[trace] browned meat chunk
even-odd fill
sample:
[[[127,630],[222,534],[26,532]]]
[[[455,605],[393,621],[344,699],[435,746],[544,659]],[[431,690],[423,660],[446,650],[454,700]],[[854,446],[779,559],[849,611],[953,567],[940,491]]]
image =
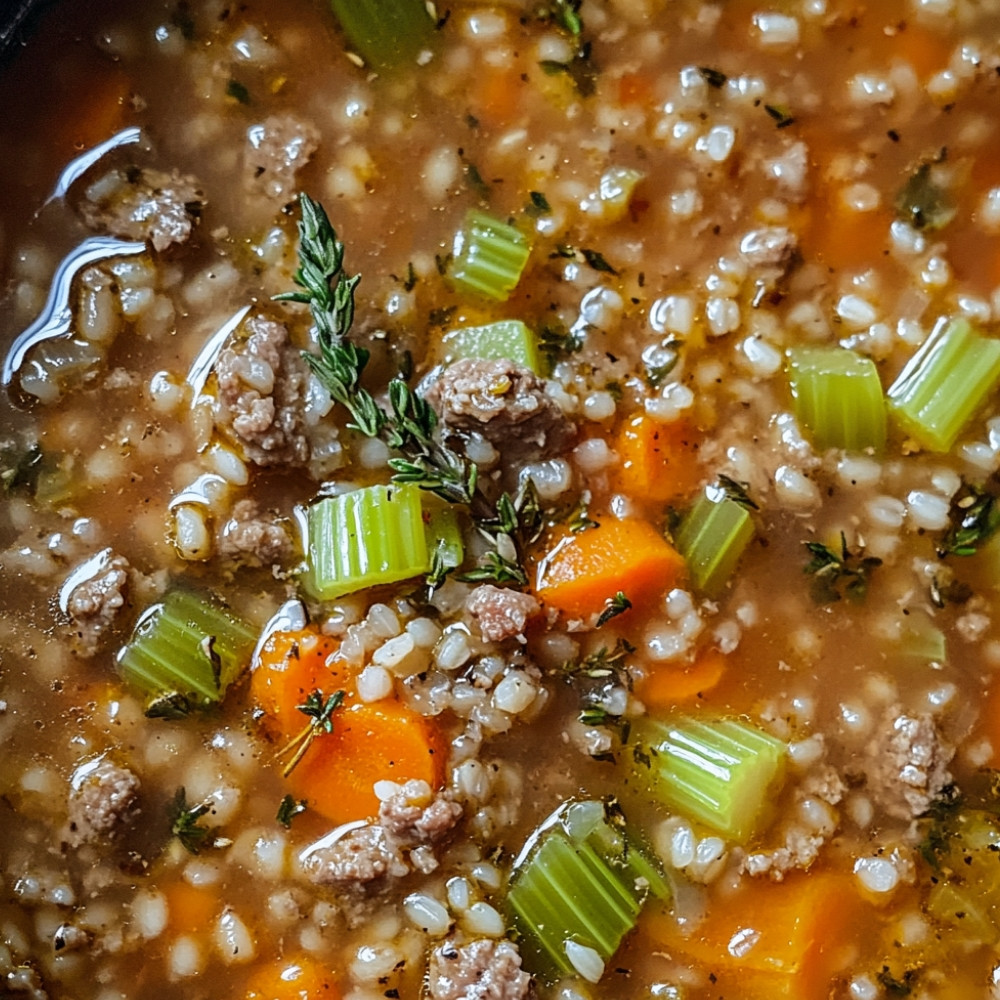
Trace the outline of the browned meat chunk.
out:
[[[303,420],[304,397],[307,381],[307,369],[297,350],[288,343],[288,331],[283,325],[260,316],[252,316],[244,325],[245,337],[232,343],[221,351],[215,368],[218,390],[215,412],[215,425],[235,440],[248,460],[260,466],[306,464],[310,451]]]
[[[409,868],[383,827],[376,825],[365,825],[349,831],[329,846],[320,847],[311,853],[305,864],[305,868],[310,877],[316,884],[344,888],[359,888],[386,876],[401,877],[409,872]]]
[[[139,810],[139,780],[133,772],[106,759],[83,765],[72,775],[69,799],[69,819],[71,838],[75,843],[114,839],[136,818]]]
[[[154,170],[133,168],[127,171],[115,170],[90,186],[80,207],[81,215],[88,226],[124,239],[150,242],[156,251],[162,251],[171,245],[187,242],[199,219],[204,200],[203,194],[194,178],[175,173],[169,174]]]
[[[218,530],[217,552],[224,559],[240,565],[259,566],[281,565],[292,553],[292,541],[286,529],[277,519],[261,517],[257,503],[251,499],[242,499],[234,505],[230,519]]]
[[[531,977],[521,969],[521,957],[513,942],[479,939],[460,947],[449,940],[431,952],[428,971],[428,987],[431,1000],[523,1000],[528,997],[531,986]]]
[[[268,118],[262,123],[251,126],[248,131],[245,155],[246,186],[250,191],[275,200],[290,199],[295,192],[295,178],[297,173],[311,158],[319,143],[319,134],[316,128],[289,115],[276,115]]]
[[[429,388],[425,396],[438,413],[445,432],[478,432],[500,449],[516,448],[519,457],[531,458],[560,451],[569,443],[575,428],[554,400],[544,392],[544,383],[530,371],[505,360],[485,360],[463,359],[447,367]]]
[[[478,622],[483,638],[492,643],[523,633],[528,620],[539,613],[540,605],[532,595],[505,588],[485,584],[476,588],[466,601],[466,609]]]
[[[445,794],[436,795],[427,800],[430,791],[425,782],[411,780],[406,783],[399,792],[381,803],[379,816],[381,824],[392,836],[407,844],[438,841],[454,828],[463,813],[462,807]]]
[[[882,731],[868,748],[867,787],[870,794],[887,813],[902,820],[910,820],[924,814],[952,781],[948,766],[954,754],[954,747],[944,741],[932,717],[926,714],[914,716],[894,712],[889,713]]]
[[[109,549],[105,556],[96,561],[92,573],[79,582],[70,592],[66,602],[66,610],[71,618],[76,640],[75,645],[80,655],[90,657],[97,651],[105,634],[111,627],[125,603],[125,592],[128,582],[129,564],[125,558],[116,555],[112,556]]]

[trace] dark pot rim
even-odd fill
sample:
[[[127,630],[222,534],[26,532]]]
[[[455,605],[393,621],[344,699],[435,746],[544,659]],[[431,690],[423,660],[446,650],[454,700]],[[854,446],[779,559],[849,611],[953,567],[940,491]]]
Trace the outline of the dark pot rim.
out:
[[[17,52],[33,29],[38,16],[44,7],[50,4],[53,0],[13,0],[8,4],[0,4],[0,64],[4,63]]]

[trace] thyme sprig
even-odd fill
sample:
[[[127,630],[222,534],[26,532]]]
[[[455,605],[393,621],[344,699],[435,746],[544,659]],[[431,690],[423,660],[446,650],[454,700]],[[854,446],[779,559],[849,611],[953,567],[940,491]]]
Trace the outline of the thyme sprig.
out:
[[[191,854],[198,854],[211,831],[207,828],[199,825],[199,820],[210,811],[212,804],[211,800],[207,800],[193,807],[188,806],[185,787],[179,787],[176,792],[170,808],[171,835],[176,836],[184,848]]]
[[[308,304],[316,329],[320,355],[303,352],[303,358],[337,402],[344,405],[352,416],[349,425],[368,437],[382,437],[391,448],[403,454],[389,460],[395,482],[414,483],[452,503],[471,503],[476,494],[477,470],[473,463],[442,445],[434,435],[437,419],[432,407],[397,376],[388,385],[390,410],[386,411],[360,382],[371,353],[347,339],[355,314],[355,292],[360,276],[347,277],[343,269],[345,245],[339,240],[324,208],[303,192],[300,196],[302,217],[299,226],[299,266],[292,278],[301,290],[276,295],[275,300]]]
[[[317,736],[323,733],[331,734],[334,730],[333,714],[343,703],[345,691],[340,688],[327,698],[321,689],[314,689],[307,697],[303,704],[296,706],[299,711],[309,717],[309,721],[305,727],[283,747],[278,752],[278,758],[292,754],[283,771],[283,776],[287,778],[301,761]]]
[[[528,582],[527,574],[523,568],[525,549],[540,537],[545,525],[545,515],[534,483],[528,478],[513,498],[505,491],[497,500],[494,513],[477,519],[477,528],[494,546],[484,556],[479,566],[458,578],[467,582],[489,582],[526,586]]]
[[[624,613],[633,607],[631,600],[623,592],[619,590],[616,594],[605,602],[605,607],[602,611],[597,619],[595,627],[600,628],[615,617]]]
[[[937,552],[940,557],[951,556],[972,556],[1000,529],[1000,509],[996,494],[991,491],[989,483],[983,487],[967,483],[955,494],[949,512],[950,524],[937,545]]]
[[[882,559],[851,553],[848,548],[845,535],[841,532],[839,550],[818,542],[803,542],[812,557],[804,568],[804,572],[813,576],[813,596],[817,603],[826,604],[838,601],[845,596],[855,602],[862,602],[867,594],[870,575],[873,570],[882,564]]]

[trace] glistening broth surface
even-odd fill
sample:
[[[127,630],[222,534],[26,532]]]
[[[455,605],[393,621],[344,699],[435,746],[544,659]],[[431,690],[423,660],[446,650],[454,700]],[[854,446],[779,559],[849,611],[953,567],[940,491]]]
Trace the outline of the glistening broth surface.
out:
[[[997,997],[1000,905],[998,565],[1000,238],[1000,3],[942,0],[878,3],[613,0],[439,4],[426,49],[391,72],[369,73],[323,3],[100,3],[59,6],[0,76],[0,325],[10,384],[0,403],[4,497],[0,519],[0,995],[104,1000],[144,997],[543,999]],[[295,287],[304,193],[324,206],[358,285],[349,342],[371,353],[360,382],[376,416],[371,436],[300,355],[319,356],[326,312],[272,298]],[[507,298],[480,295],[461,280],[461,232],[472,209],[514,229],[505,251],[531,250]],[[335,509],[379,520],[362,541],[418,548],[393,581],[343,581],[357,537],[316,541]],[[519,319],[530,333],[483,358],[483,340],[451,332]],[[67,313],[27,347],[11,347],[39,318],[60,272]],[[448,497],[388,485],[407,459],[425,488],[458,469]],[[410,410],[392,410],[387,385],[401,376]],[[434,555],[455,556],[461,561],[433,586]],[[681,745],[686,739],[696,788],[685,792]],[[553,861],[587,822],[598,832]],[[584,804],[531,838],[557,808]]]

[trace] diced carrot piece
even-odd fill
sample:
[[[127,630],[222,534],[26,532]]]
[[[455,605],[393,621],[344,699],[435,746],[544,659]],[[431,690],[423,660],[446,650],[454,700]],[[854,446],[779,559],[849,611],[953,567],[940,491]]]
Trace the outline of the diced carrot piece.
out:
[[[301,730],[309,720],[298,708],[314,690],[320,690],[328,697],[338,690],[345,690],[345,696],[354,694],[355,677],[342,664],[328,665],[327,661],[337,650],[336,641],[312,628],[299,631],[277,632],[267,640],[251,675],[251,698],[255,706],[265,713],[265,725],[274,733],[288,739]]]
[[[167,903],[167,921],[172,932],[186,934],[203,933],[214,917],[222,910],[223,906],[216,887],[205,885],[193,885],[181,879],[167,884],[163,890]]]
[[[624,491],[629,495],[661,503],[684,498],[696,488],[703,475],[696,459],[700,443],[698,433],[687,420],[679,420],[669,423],[661,423],[645,415],[639,415],[628,420],[622,428],[618,440],[618,451],[621,460],[620,473]]]
[[[726,670],[726,656],[718,650],[713,648],[704,651],[690,665],[679,667],[662,664],[653,664],[648,669],[647,675],[636,684],[636,694],[648,709],[667,710],[681,703],[700,697],[715,687],[721,679]]]
[[[843,872],[813,872],[790,875],[785,881],[749,880],[735,894],[716,900],[705,921],[687,938],[681,933],[673,916],[651,908],[640,924],[646,937],[677,955],[685,954],[716,976],[720,986],[738,987],[739,996],[745,1000],[815,1000],[829,995],[831,979],[839,971],[849,939],[866,908],[853,876]]]
[[[341,993],[330,970],[315,958],[303,954],[292,960],[287,958],[276,962],[266,964],[257,969],[246,984],[245,993],[246,1000],[339,1000]]]
[[[474,89],[469,97],[471,111],[480,122],[487,125],[505,125],[514,120],[519,109],[522,96],[525,92],[524,81],[521,77],[521,68],[516,62],[510,65],[498,67],[482,63],[475,77]]]
[[[535,593],[542,602],[572,616],[583,617],[599,613],[605,608],[606,602],[620,591],[635,604],[645,603],[673,588],[685,569],[683,559],[651,523],[637,518],[617,519],[608,515],[596,527],[560,537],[537,564]]]
[[[618,86],[619,94],[619,101],[624,104],[650,106],[654,99],[654,79],[649,73],[635,72],[627,72],[620,77]]]
[[[333,732],[318,735],[287,780],[293,797],[307,800],[308,806],[336,824],[367,818],[378,814],[379,802],[373,790],[375,781],[389,780],[401,783],[411,779],[425,780],[433,789],[443,784],[446,748],[435,723],[392,699],[374,703],[361,703],[336,711],[333,716]]]

